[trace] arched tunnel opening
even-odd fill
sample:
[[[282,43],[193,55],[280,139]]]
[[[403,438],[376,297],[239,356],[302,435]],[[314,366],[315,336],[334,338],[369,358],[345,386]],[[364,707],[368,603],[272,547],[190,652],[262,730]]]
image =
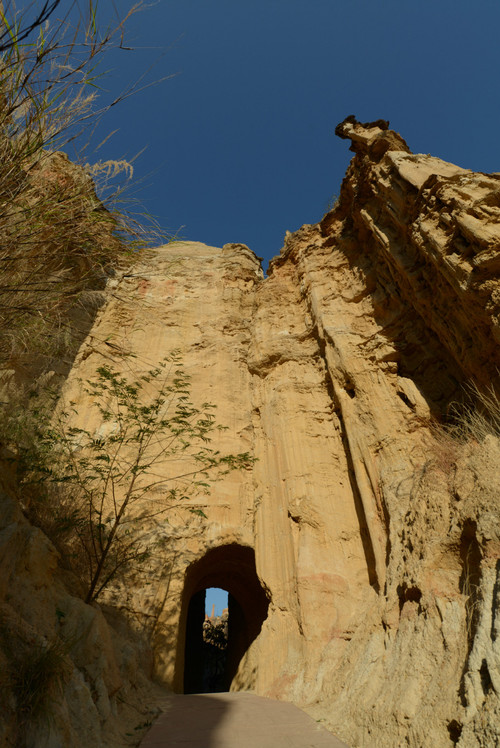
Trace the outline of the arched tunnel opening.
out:
[[[260,632],[268,611],[269,599],[257,576],[254,551],[250,547],[237,544],[229,544],[210,550],[200,559],[191,564],[186,573],[182,599],[176,662],[175,691],[182,693],[202,693],[229,690],[242,658]],[[208,642],[214,632],[207,631],[205,604],[206,591],[210,588],[219,588],[228,591],[227,642],[222,655],[215,652],[213,642]]]

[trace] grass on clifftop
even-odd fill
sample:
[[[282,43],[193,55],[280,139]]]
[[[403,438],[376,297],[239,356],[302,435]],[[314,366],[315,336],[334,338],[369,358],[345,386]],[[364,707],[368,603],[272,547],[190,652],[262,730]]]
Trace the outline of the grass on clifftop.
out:
[[[140,7],[135,5],[114,29],[101,32],[97,24],[97,5],[90,1],[86,11],[71,10],[60,20],[54,11],[43,24],[37,26],[23,38],[33,12],[32,4],[22,13],[9,3],[10,17],[0,13],[0,369],[10,369],[28,380],[33,367],[37,374],[45,368],[54,368],[54,359],[70,359],[74,353],[75,326],[92,316],[100,290],[115,267],[124,261],[128,262],[141,247],[166,241],[150,219],[135,216],[121,204],[124,189],[132,174],[131,164],[119,160],[93,164],[71,162],[60,150],[70,145],[78,150],[78,143],[85,145],[84,130],[96,123],[117,100],[104,105],[98,104],[99,61],[110,46],[119,46],[125,21]]]

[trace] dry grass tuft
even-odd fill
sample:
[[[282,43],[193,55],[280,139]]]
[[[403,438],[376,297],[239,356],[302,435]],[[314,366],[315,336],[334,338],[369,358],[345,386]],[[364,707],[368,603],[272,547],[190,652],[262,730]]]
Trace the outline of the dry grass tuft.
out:
[[[35,366],[36,374],[53,365],[53,360],[70,350],[79,307],[85,307],[89,291],[101,290],[118,264],[131,261],[142,247],[164,242],[165,238],[147,217],[134,215],[122,204],[123,193],[133,174],[132,165],[122,160],[77,166],[58,150],[71,142],[73,147],[90,122],[100,118],[116,101],[98,108],[96,94],[96,71],[100,56],[113,42],[113,35],[122,35],[124,21],[139,8],[135,5],[114,30],[101,34],[96,25],[96,7],[91,0],[87,10],[58,21],[51,20],[35,29],[21,44],[16,36],[25,24],[13,5],[8,5],[12,18],[0,14],[0,38],[9,38],[12,42],[0,52],[0,367],[18,371]]]
[[[480,390],[475,384],[471,384],[468,388],[473,403],[455,407],[452,412],[453,422],[451,429],[452,435],[462,441],[481,443],[489,436],[500,437],[500,399],[492,386],[485,390]]]
[[[475,384],[468,385],[469,403],[454,404],[450,410],[450,422],[444,425],[434,422],[430,424],[432,458],[431,463],[433,467],[448,475],[452,474],[457,461],[465,446],[479,444],[489,437],[500,438],[500,400],[493,387],[481,391]]]
[[[0,692],[4,704],[10,704],[15,710],[18,725],[22,728],[36,725],[41,727],[50,725],[54,714],[54,708],[62,699],[64,686],[71,674],[72,666],[67,654],[67,645],[56,637],[50,641],[23,628],[19,630],[16,624],[16,619],[2,616],[0,623],[0,648],[5,654],[2,670],[0,674]]]

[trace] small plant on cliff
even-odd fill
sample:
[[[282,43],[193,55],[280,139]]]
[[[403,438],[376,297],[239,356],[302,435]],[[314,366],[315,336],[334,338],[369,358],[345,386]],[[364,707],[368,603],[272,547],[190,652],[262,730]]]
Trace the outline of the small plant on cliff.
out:
[[[338,205],[339,196],[335,193],[331,195],[331,196],[327,201],[325,205],[325,213],[329,213],[331,211]]]
[[[465,388],[466,402],[452,404],[449,411],[447,424],[430,422],[430,432],[432,439],[432,457],[426,464],[426,468],[431,466],[450,476],[454,473],[457,461],[463,452],[463,448],[467,445],[471,446],[480,444],[489,437],[500,439],[500,400],[495,388],[491,386],[481,391],[473,382]]]
[[[67,658],[61,642],[55,641],[39,644],[26,650],[22,657],[17,656],[10,674],[11,688],[16,701],[16,706],[21,723],[32,722],[50,718],[50,711],[53,701],[62,695],[63,682],[68,675],[69,669]]]
[[[488,436],[500,437],[500,399],[493,386],[481,391],[476,385],[472,384],[467,388],[473,403],[459,406],[452,411],[453,423],[451,429],[453,435],[465,441],[482,442]]]
[[[38,510],[43,522],[44,511],[56,516],[56,526],[66,551],[84,580],[86,602],[95,601],[114,578],[133,567],[139,567],[148,559],[154,535],[154,523],[171,511],[186,506],[189,512],[204,516],[200,496],[208,491],[212,482],[232,470],[250,467],[254,460],[248,453],[223,454],[209,446],[215,431],[222,428],[216,425],[212,405],[206,402],[197,408],[191,400],[190,379],[182,367],[177,354],[172,354],[157,367],[133,379],[127,378],[108,365],[98,367],[95,378],[81,385],[95,407],[98,425],[92,430],[71,424],[71,417],[77,414],[73,404],[49,426],[39,430],[37,450],[24,452],[24,485],[45,488],[47,506]]]
[[[49,725],[53,716],[53,708],[62,694],[63,687],[71,672],[65,644],[57,638],[50,640],[40,639],[33,641],[33,636],[19,630],[17,621],[0,616],[0,648],[6,654],[0,673],[0,700],[5,708],[8,704],[15,712],[20,730],[19,741],[28,727],[35,725],[41,727]]]

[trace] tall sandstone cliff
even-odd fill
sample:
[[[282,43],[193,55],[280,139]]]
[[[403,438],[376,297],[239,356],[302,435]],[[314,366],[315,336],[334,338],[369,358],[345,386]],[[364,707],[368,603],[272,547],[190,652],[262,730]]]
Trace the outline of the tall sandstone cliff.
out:
[[[231,687],[292,701],[303,706],[352,746],[499,746],[500,702],[500,442],[494,437],[463,443],[437,436],[434,426],[464,394],[464,386],[497,384],[500,365],[500,174],[477,174],[427,155],[413,155],[402,138],[381,121],[363,126],[350,117],[336,129],[355,151],[335,207],[317,225],[307,225],[288,237],[264,279],[258,258],[243,244],[229,244],[220,249],[195,242],[180,242],[156,249],[128,274],[113,282],[108,301],[82,347],[66,387],[65,398],[76,403],[75,425],[100,429],[96,412],[80,385],[105,361],[124,372],[144,373],[174,349],[180,349],[192,382],[195,401],[217,403],[217,420],[228,427],[214,444],[223,451],[252,453],[257,459],[252,469],[227,475],[203,500],[206,519],[180,510],[155,523],[151,531],[165,549],[148,567],[109,592],[107,598],[152,632],[158,677],[179,691],[184,689],[185,642],[191,596],[208,586],[224,587],[232,594],[234,617],[242,623]]]

